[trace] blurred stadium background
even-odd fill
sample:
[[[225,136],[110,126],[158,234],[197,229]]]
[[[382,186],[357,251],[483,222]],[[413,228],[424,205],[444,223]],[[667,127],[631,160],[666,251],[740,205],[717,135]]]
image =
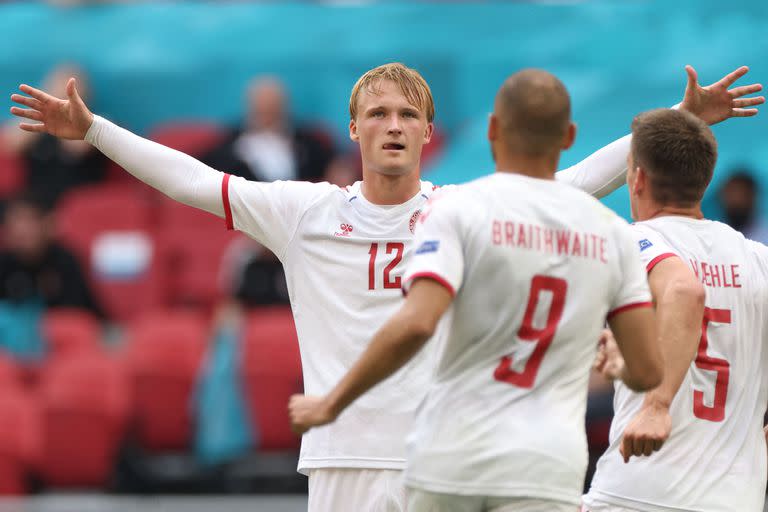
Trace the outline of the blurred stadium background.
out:
[[[113,510],[144,509],[303,510],[306,502],[305,478],[295,473],[298,441],[288,430],[286,399],[301,388],[298,352],[279,265],[261,249],[225,231],[222,221],[174,204],[82,147],[63,145],[44,138],[21,140],[6,108],[0,143],[0,201],[4,211],[0,266],[0,414],[0,494],[16,496],[0,505],[15,510]],[[346,183],[359,175],[358,153],[347,137],[349,91],[362,72],[385,62],[400,61],[419,70],[431,85],[437,108],[437,136],[427,151],[423,177],[438,184],[463,182],[493,170],[484,132],[494,93],[507,74],[524,67],[541,67],[559,75],[571,92],[579,133],[576,146],[564,155],[563,168],[628,132],[632,117],[640,111],[679,103],[686,84],[684,65],[693,64],[703,85],[746,63],[752,69],[742,83],[768,83],[768,3],[761,0],[699,0],[658,1],[378,2],[371,1],[259,2],[0,1],[0,90],[10,95],[20,83],[55,86],[54,70],[66,65],[88,83],[90,109],[134,131],[201,158],[226,171],[250,117],[279,107],[282,86],[297,146],[298,177]],[[721,154],[704,210],[707,217],[729,221],[765,243],[767,207],[762,191],[768,184],[768,114],[728,122],[715,127]],[[63,290],[52,300],[45,271],[23,259],[36,245],[71,251],[93,299]],[[588,413],[588,431],[593,458],[605,447],[611,414],[610,387],[595,381]],[[628,218],[627,192],[622,188],[604,200],[612,208]],[[255,99],[253,82],[279,94]],[[218,497],[168,498],[166,494],[207,493]],[[250,165],[253,176],[279,176]],[[250,167],[243,157],[235,162],[246,176]],[[26,288],[13,280],[33,276]],[[73,273],[52,264],[65,277]],[[59,276],[59,289],[71,282]]]

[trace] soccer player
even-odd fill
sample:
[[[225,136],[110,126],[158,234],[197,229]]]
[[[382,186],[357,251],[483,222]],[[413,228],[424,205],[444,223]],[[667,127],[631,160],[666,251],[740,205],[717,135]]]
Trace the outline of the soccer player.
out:
[[[373,333],[396,310],[402,299],[400,290],[404,265],[411,255],[413,226],[435,187],[419,178],[421,148],[431,137],[434,106],[429,86],[416,71],[398,64],[389,64],[367,71],[354,86],[350,100],[350,138],[360,144],[364,180],[346,188],[300,182],[257,183],[230,176],[210,168],[187,156],[139,137],[90,112],[79,97],[73,79],[67,84],[68,99],[59,99],[24,84],[20,89],[30,96],[14,94],[12,100],[29,108],[12,107],[12,114],[38,122],[21,124],[21,129],[72,139],[85,139],[139,179],[175,199],[225,218],[227,227],[243,231],[273,251],[284,265],[301,350],[305,389],[309,394],[327,393],[361,353]],[[405,502],[400,480],[405,461],[405,438],[432,368],[424,354],[387,383],[350,408],[334,425],[314,430],[303,438],[298,470],[309,475],[309,510],[401,510]],[[748,70],[743,66],[711,86],[701,88],[691,67],[682,107],[713,123],[755,113],[741,96],[754,92],[754,86],[728,88]],[[623,183],[630,138],[626,136],[555,176],[593,194],[605,195]]]
[[[657,307],[659,341],[666,363],[663,384],[643,396],[617,383],[609,448],[599,461],[596,474],[584,503],[589,512],[647,511],[762,512],[766,485],[766,449],[762,426],[768,398],[768,349],[768,247],[749,240],[725,224],[704,219],[701,210],[701,200],[713,173],[717,151],[715,137],[704,123],[686,112],[656,110],[639,115],[632,124],[633,139],[629,161],[628,182],[633,218],[638,222],[632,226]],[[630,458],[634,455],[647,455],[664,443],[663,449],[649,457]]]
[[[447,337],[436,350],[437,367],[410,439],[405,481],[411,489],[409,512],[510,510],[570,511],[578,507],[587,461],[584,420],[589,372],[596,354],[596,341],[607,318],[626,357],[623,380],[636,391],[652,388],[661,380],[661,358],[654,340],[654,321],[647,282],[628,225],[590,195],[554,180],[560,153],[572,145],[576,129],[570,120],[570,100],[564,85],[554,76],[541,70],[525,70],[508,77],[498,93],[487,131],[498,172],[437,196],[423,215],[416,234],[417,246],[405,273],[404,288],[409,294],[399,311],[377,332],[365,353],[327,398],[293,396],[290,409],[295,427],[300,430],[334,420],[353,400],[404,365],[419,352],[445,314]]]

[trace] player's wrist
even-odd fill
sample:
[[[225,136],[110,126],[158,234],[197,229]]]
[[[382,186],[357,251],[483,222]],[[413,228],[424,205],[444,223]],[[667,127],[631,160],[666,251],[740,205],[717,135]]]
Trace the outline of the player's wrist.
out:
[[[643,408],[648,409],[655,411],[668,411],[671,405],[671,400],[667,397],[661,396],[658,394],[652,392],[650,393],[646,393],[643,404]]]

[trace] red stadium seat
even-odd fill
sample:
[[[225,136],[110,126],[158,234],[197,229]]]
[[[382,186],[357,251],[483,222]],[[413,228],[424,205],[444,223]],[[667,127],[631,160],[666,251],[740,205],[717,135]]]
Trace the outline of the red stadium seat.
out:
[[[302,391],[301,365],[297,337],[290,307],[267,307],[254,310],[249,314],[246,327],[244,358],[245,395],[252,415],[252,423],[256,429],[255,437],[260,440],[260,450],[289,450],[298,449],[301,440],[291,431],[287,408],[287,404],[291,395]]]
[[[203,122],[175,122],[157,126],[150,132],[149,139],[192,156],[198,157],[213,149],[218,143],[222,141],[226,133],[219,125]]]
[[[39,474],[47,485],[59,487],[104,487],[109,482],[126,428],[130,399],[127,378],[124,367],[117,361],[103,354],[96,352],[52,361],[43,374],[41,384],[43,425],[42,430],[42,450]]]
[[[161,303],[164,292],[162,274],[159,270],[153,234],[153,212],[150,204],[132,189],[113,185],[99,185],[74,190],[63,198],[57,211],[58,231],[63,241],[74,250],[86,267],[97,296],[111,317],[120,321],[129,320],[144,311],[155,308]],[[110,259],[118,261],[115,269],[106,269],[101,263]],[[110,257],[98,258],[99,254],[106,254]]]
[[[127,362],[130,369],[132,391],[134,402],[134,425],[139,444],[150,451],[183,450],[190,445],[192,432],[191,409],[192,395],[206,346],[208,334],[206,325],[201,315],[190,312],[151,313],[138,320],[130,329],[127,351]]]
[[[41,430],[39,406],[34,396],[17,388],[8,388],[0,385],[0,495],[20,495],[28,492],[27,483],[30,475],[35,471],[41,452]]]
[[[446,144],[446,137],[444,133],[437,125],[434,130],[429,144],[423,146],[422,155],[420,160],[422,168],[426,168],[430,165],[435,162],[442,152]]]
[[[23,160],[21,156],[5,149],[0,140],[0,198],[7,198],[18,193],[23,189],[26,182],[26,168]]]
[[[22,386],[23,373],[11,357],[3,353],[0,353],[0,389],[18,388]]]
[[[170,200],[164,202],[160,210],[160,225],[158,229],[159,252],[167,282],[168,301],[170,305],[198,305],[209,309],[222,298],[223,292],[219,276],[223,256],[231,241],[239,235],[235,232],[226,230],[223,220],[212,214]]]
[[[43,335],[48,345],[49,351],[54,357],[76,353],[98,351],[101,347],[101,329],[98,319],[89,311],[73,308],[59,308],[46,311],[43,320]]]

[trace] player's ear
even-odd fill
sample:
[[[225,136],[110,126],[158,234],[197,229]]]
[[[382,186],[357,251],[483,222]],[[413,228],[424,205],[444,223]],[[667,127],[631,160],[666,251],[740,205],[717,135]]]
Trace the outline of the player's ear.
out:
[[[355,119],[351,119],[350,121],[349,128],[349,136],[351,140],[356,142],[359,141],[359,136],[357,132],[357,128],[356,124]]]
[[[488,140],[492,142],[498,138],[499,134],[499,123],[498,119],[495,114],[491,113],[489,116],[487,136]]]
[[[434,126],[432,122],[429,122],[425,130],[424,139],[423,143],[426,144],[430,142],[434,130]]]
[[[635,170],[636,172],[636,178],[633,185],[633,192],[636,197],[643,192],[648,186],[648,176],[646,171],[640,166],[636,166]]]
[[[576,136],[577,130],[576,124],[570,121],[564,137],[562,145],[562,150],[566,150],[570,148],[574,144]]]

